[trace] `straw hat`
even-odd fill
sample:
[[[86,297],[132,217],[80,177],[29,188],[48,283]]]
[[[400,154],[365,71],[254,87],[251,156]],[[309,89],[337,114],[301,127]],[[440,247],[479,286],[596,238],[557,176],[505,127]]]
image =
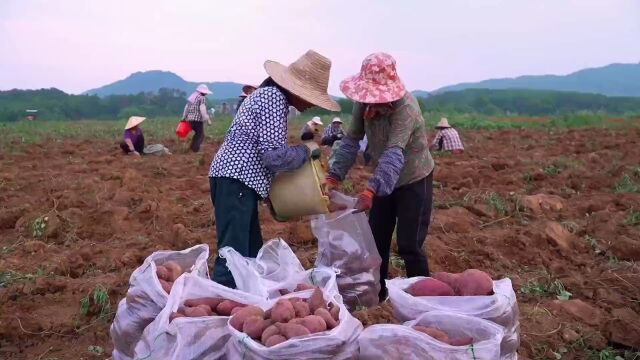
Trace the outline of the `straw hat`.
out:
[[[346,96],[358,102],[372,104],[393,102],[402,98],[406,94],[406,89],[399,77],[396,70],[396,61],[391,55],[382,52],[369,55],[364,59],[359,73],[351,77],[344,80],[340,83],[340,89]]]
[[[319,125],[323,125],[323,123],[320,117],[319,116],[315,116],[310,120],[310,124],[311,123]]]
[[[436,127],[437,128],[451,128],[450,124],[449,123],[447,118],[443,117],[439,122]]]
[[[131,116],[128,120],[128,121],[125,127],[125,130],[127,130],[139,125],[140,124],[145,120],[146,120],[146,117],[135,116]]]
[[[257,86],[252,85],[248,84],[247,84],[242,87],[242,92],[245,94],[249,94],[249,92],[254,91],[257,89]]]
[[[332,123],[338,123],[342,124],[343,122],[339,117],[335,117],[332,121]]]
[[[339,104],[328,95],[328,84],[331,65],[331,60],[312,50],[310,50],[289,66],[285,66],[275,61],[267,60],[264,64],[265,69],[268,74],[276,83],[297,96],[312,104],[331,111],[338,111],[341,109]]]
[[[209,90],[207,85],[205,84],[201,84],[197,86],[196,91],[197,91],[203,94],[211,94],[213,93]]]

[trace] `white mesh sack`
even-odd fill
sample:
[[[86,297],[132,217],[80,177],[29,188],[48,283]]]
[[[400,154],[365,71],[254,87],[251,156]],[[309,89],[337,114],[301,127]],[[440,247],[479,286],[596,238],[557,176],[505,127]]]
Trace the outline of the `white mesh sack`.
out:
[[[135,359],[161,360],[183,360],[192,359],[209,360],[225,358],[225,346],[229,339],[227,327],[229,316],[181,317],[170,321],[170,316],[180,308],[186,300],[207,297],[219,297],[249,305],[257,304],[262,300],[258,297],[241,291],[228,288],[211,280],[186,274],[176,281],[165,308],[145,330],[135,349]]]
[[[503,327],[486,320],[457,314],[435,311],[421,315],[417,320],[407,322],[403,325],[374,325],[366,328],[359,337],[360,355],[360,360],[376,360],[380,359],[391,360],[395,359],[402,360],[495,360],[500,358],[500,343],[503,336]],[[470,337],[474,339],[473,344],[464,346],[452,346],[439,341],[428,335],[413,329],[414,325],[437,328],[447,333],[451,338]]]
[[[229,325],[228,330],[231,335],[227,348],[227,359],[239,359],[250,360],[265,359],[282,360],[305,359],[333,359],[338,360],[357,359],[359,350],[357,340],[363,328],[362,324],[348,312],[344,304],[332,298],[327,294],[323,294],[326,302],[333,301],[340,307],[339,324],[333,329],[298,338],[291,339],[271,347],[267,347],[252,339],[244,333],[237,330]],[[286,295],[280,298],[299,297],[305,299],[312,295],[313,289]],[[278,299],[274,299],[260,306],[265,310],[270,309]]]
[[[425,313],[436,311],[442,311],[471,316],[491,321],[506,328],[502,341],[501,352],[502,359],[513,360],[517,358],[517,350],[519,346],[519,311],[516,296],[512,286],[511,280],[507,278],[493,282],[494,295],[484,296],[426,296],[414,297],[405,291],[411,284],[425,277],[414,277],[412,278],[397,278],[386,281],[389,294],[389,298],[394,310],[394,316],[401,321],[407,321],[416,319]]]
[[[112,357],[116,360],[132,359],[134,352],[134,348],[146,326],[152,322],[164,307],[169,296],[163,289],[156,274],[156,266],[170,260],[178,263],[184,271],[205,278],[209,278],[207,263],[209,252],[209,245],[202,244],[180,251],[158,251],[151,254],[132,274],[129,281],[129,287],[126,297],[119,302],[116,314],[110,329],[110,333],[114,347]]]

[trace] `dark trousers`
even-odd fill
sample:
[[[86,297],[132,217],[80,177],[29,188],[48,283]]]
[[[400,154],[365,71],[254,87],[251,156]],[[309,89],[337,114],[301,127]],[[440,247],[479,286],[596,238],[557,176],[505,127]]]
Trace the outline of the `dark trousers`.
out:
[[[260,196],[253,190],[240,181],[235,179],[220,177],[210,178],[210,185],[211,199],[213,204],[216,223],[217,243],[217,249],[229,246],[245,257],[256,257],[262,245],[262,236],[259,222],[258,207]],[[225,286],[232,288],[236,287],[234,279],[226,265],[226,259],[216,257],[211,279]]]
[[[428,262],[423,247],[427,234],[431,218],[433,191],[433,172],[426,177],[418,181],[398,188],[389,195],[374,198],[369,221],[378,251],[382,259],[380,270],[381,291],[379,296],[381,301],[385,300],[387,292],[385,281],[387,277],[390,257],[390,248],[394,231],[397,224],[397,241],[399,254],[405,263],[407,277],[422,276],[429,276]]]
[[[193,131],[195,132],[192,138],[190,147],[192,152],[199,152],[200,148],[205,136],[204,129],[204,122],[200,121],[191,121],[190,124]]]

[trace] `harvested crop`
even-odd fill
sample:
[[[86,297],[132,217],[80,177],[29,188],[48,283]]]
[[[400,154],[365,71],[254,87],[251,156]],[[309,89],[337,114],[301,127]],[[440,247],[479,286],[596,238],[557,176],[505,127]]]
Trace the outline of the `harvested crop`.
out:
[[[202,317],[209,316],[210,310],[208,312],[207,309],[203,307],[205,306],[200,306],[196,307],[185,307],[183,311],[186,317]]]
[[[316,288],[313,293],[312,295],[308,300],[309,307],[311,312],[315,313],[316,309],[322,308],[326,309],[326,304],[323,295],[322,291],[320,288]]]
[[[310,335],[311,334],[307,328],[301,325],[286,323],[275,323],[276,326],[282,335],[289,339],[294,337]]]
[[[168,294],[170,293],[173,285],[173,282],[168,282],[164,280],[160,279],[159,280],[159,281],[163,290]]]
[[[216,307],[216,311],[219,315],[226,316],[230,316],[234,308],[239,307],[244,307],[245,305],[232,300],[224,300]]]
[[[302,325],[308,329],[311,334],[327,330],[327,325],[323,318],[317,315],[308,315],[302,319]]]
[[[262,334],[261,338],[261,342],[266,345],[267,339],[274,335],[279,335],[280,333],[279,329],[274,325],[270,325],[270,326],[266,328]]]
[[[179,312],[175,312],[170,315],[169,320],[170,322],[177,318],[184,317],[186,316],[183,313]]]
[[[332,316],[329,312],[329,311],[323,308],[318,308],[314,313],[314,315],[320,316],[325,322],[326,323],[327,329],[332,329],[337,326],[337,322]]]
[[[457,295],[464,296],[482,296],[491,295],[493,292],[493,282],[490,276],[485,272],[475,269],[469,269],[461,273],[458,282]]]
[[[295,316],[299,318],[303,318],[311,314],[309,304],[306,304],[308,303],[301,301],[299,301],[292,304],[295,312]]]
[[[163,264],[162,265],[169,271],[170,275],[170,279],[171,281],[175,281],[183,272],[182,268],[181,267],[177,262],[173,261],[168,261]]]
[[[449,341],[449,345],[456,346],[464,346],[471,345],[473,342],[473,338],[469,337],[463,337],[459,338],[451,339]]]
[[[455,296],[454,290],[450,286],[443,282],[432,278],[425,278],[417,281],[411,285],[407,291],[410,294],[414,296]]]
[[[252,338],[255,339],[260,339],[262,335],[266,328],[267,328],[273,324],[272,320],[268,319],[264,319],[260,316],[250,316],[245,319],[242,329],[242,331]]]
[[[316,288],[312,285],[304,283],[299,283],[296,287],[294,291],[299,292],[297,291],[301,291],[308,290]]]
[[[165,266],[161,265],[160,265],[156,267],[156,273],[157,277],[161,280],[168,281],[168,282],[172,281],[171,279],[171,275],[169,271]]]
[[[267,339],[264,343],[265,346],[270,347],[274,346],[287,340],[287,338],[281,335],[277,334],[276,334]]]
[[[289,321],[295,317],[295,311],[293,306],[289,300],[285,299],[279,299],[276,303],[271,310],[271,318],[276,322],[280,322],[285,323]]]
[[[235,312],[229,321],[229,324],[237,330],[239,331],[243,331],[243,327],[245,320],[250,317],[257,316],[262,320],[264,316],[264,311],[260,307],[254,306],[247,306],[245,307],[237,307],[233,309],[232,313]]]
[[[223,301],[225,300],[225,299],[214,297],[203,297],[205,298],[201,298],[189,299],[184,302],[184,306],[195,307],[199,305],[205,305],[209,306],[212,310],[216,310],[218,305]]]
[[[329,304],[333,306],[331,306],[329,311],[334,320],[339,321],[340,308],[332,303],[331,304]]]
[[[444,332],[436,328],[431,327],[417,326],[413,326],[413,329],[423,333],[437,340],[448,344],[449,343],[449,339],[448,335]]]
[[[458,287],[458,282],[460,278],[460,274],[455,273],[441,272],[431,273],[431,277],[435,279],[443,282],[448,285],[456,292]]]

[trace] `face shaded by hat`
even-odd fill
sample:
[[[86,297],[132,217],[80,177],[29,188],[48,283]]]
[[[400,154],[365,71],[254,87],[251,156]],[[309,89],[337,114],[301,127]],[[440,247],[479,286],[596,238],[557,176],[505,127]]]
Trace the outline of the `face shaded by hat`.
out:
[[[205,84],[201,84],[197,86],[196,91],[206,95],[212,94],[212,91],[209,90],[207,85]]]
[[[398,76],[396,68],[396,61],[391,55],[381,52],[368,55],[362,63],[360,73],[353,76],[342,81],[340,85],[341,91],[349,98],[360,103],[375,104],[389,103],[401,99],[406,93],[406,89],[403,83]]]

